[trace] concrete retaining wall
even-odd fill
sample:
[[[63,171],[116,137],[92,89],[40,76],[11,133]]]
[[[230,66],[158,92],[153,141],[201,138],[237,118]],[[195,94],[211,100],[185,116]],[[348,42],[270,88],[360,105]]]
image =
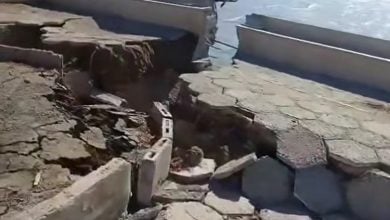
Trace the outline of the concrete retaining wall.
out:
[[[131,195],[131,165],[121,159],[113,159],[104,166],[82,178],[56,196],[41,203],[32,208],[21,213],[16,216],[12,216],[6,219],[21,220],[68,220],[72,219],[76,220],[116,220],[127,207],[129,199]]]
[[[121,17],[125,19],[143,22],[170,27],[188,31],[195,34],[200,37],[198,46],[194,56],[194,59],[205,57],[208,55],[208,47],[205,43],[207,39],[204,39],[209,33],[210,26],[216,25],[217,20],[213,16],[211,7],[198,7],[182,5],[164,2],[147,0],[65,0],[43,0],[54,5],[70,9],[75,10]]]
[[[239,56],[251,56],[261,62],[272,63],[272,64],[295,69],[307,73],[317,73],[329,75],[333,77],[359,83],[390,92],[390,60],[365,54],[300,39],[288,36],[240,25],[238,26],[239,48],[238,52]]]
[[[40,67],[59,70],[61,73],[63,65],[63,56],[55,53],[51,51],[39,50],[41,49],[23,48],[17,47],[4,45],[0,45],[0,61],[7,61],[20,62],[28,64],[36,67]]]
[[[350,33],[304,24],[289,21],[261,15],[253,14],[246,16],[245,26],[263,30],[300,39],[314,42],[342,48],[385,58],[390,58],[390,42],[385,40]]]

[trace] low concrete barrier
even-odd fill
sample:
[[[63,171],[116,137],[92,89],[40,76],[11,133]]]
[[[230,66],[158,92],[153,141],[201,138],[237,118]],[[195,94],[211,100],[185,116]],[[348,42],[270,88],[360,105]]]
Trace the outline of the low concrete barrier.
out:
[[[208,48],[205,37],[209,36],[210,26],[216,25],[216,20],[212,12],[212,7],[200,7],[176,4],[166,2],[147,0],[69,0],[65,1],[61,0],[43,0],[46,2],[51,4],[69,9],[87,12],[114,16],[118,16],[125,19],[149,23],[164,26],[175,28],[191,32],[199,36],[199,43],[193,59],[202,58],[208,56]]]
[[[0,45],[0,61],[7,61],[20,62],[28,64],[32,66],[45,68],[52,69],[56,69],[62,73],[63,61],[63,56],[55,53],[51,51],[29,48],[23,48],[12,46]]]
[[[390,58],[390,42],[385,40],[356,34],[309,25],[290,21],[261,15],[253,14],[246,16],[245,26],[266,31],[300,39],[314,42],[350,50],[384,58]]]
[[[305,73],[316,74],[323,74],[336,78],[358,83],[386,91],[390,91],[390,61],[387,59],[322,44],[292,37],[259,29],[252,28],[244,25],[239,25],[237,28],[239,40],[239,49],[237,54],[241,57],[250,56],[260,62],[294,69]]]
[[[15,220],[67,220],[71,219],[94,220],[117,220],[122,212],[126,210],[131,193],[131,165],[122,159],[117,158],[112,160],[108,163],[97,170],[80,179],[68,188],[67,188],[57,195],[50,199],[46,200],[32,208],[21,213],[16,216],[8,218]]]

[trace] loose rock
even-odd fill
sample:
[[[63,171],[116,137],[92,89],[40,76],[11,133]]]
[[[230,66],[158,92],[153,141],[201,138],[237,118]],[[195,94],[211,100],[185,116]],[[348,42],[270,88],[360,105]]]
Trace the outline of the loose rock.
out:
[[[106,145],[105,143],[106,141],[100,128],[94,127],[90,127],[89,130],[88,130],[81,134],[81,139],[88,143],[90,145],[96,148],[101,149],[106,149]]]
[[[390,219],[390,211],[389,207],[390,201],[390,175],[384,172],[377,170],[371,170],[358,179],[352,180],[347,186],[347,198],[348,204],[354,214],[363,219],[378,220],[386,220]]]
[[[233,160],[223,165],[217,169],[214,173],[212,177],[214,179],[223,179],[228,177],[235,173],[240,171],[246,167],[252,164],[256,161],[257,158],[255,154],[253,153],[252,153],[236,160]]]
[[[259,205],[263,206],[276,204],[284,201],[291,197],[292,187],[293,184],[292,175],[288,169],[280,163],[273,159],[268,157],[261,158],[255,163],[245,169],[243,174],[242,181],[242,191],[255,205]]]
[[[308,209],[320,214],[324,214],[332,212],[338,210],[342,208],[344,203],[342,194],[341,185],[338,180],[335,174],[325,168],[325,167],[320,166],[299,170],[296,172],[294,193],[296,197],[304,203]]]

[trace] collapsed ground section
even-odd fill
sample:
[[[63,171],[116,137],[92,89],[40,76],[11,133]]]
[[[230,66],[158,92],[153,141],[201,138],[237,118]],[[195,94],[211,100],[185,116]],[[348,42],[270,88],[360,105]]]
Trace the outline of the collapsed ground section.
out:
[[[390,148],[390,115],[388,103],[364,97],[280,72],[238,61],[237,65],[216,70],[202,72],[198,74],[184,74],[180,76],[181,81],[171,93],[175,95],[171,102],[179,109],[190,109],[198,115],[209,114],[207,124],[217,127],[215,123],[224,124],[239,130],[242,137],[249,139],[241,147],[246,148],[250,147],[260,155],[269,155],[294,171],[294,181],[290,180],[290,184],[296,187],[288,189],[309,209],[320,215],[330,214],[336,210],[345,210],[346,206],[357,216],[366,219],[387,219],[390,215],[385,208],[379,208],[388,202],[380,193],[389,190],[389,162],[388,153]],[[320,189],[311,184],[316,178],[329,189],[329,195],[322,195]],[[375,207],[362,207],[362,201],[373,203]],[[378,176],[378,181],[370,179],[373,172]],[[357,190],[357,185],[366,187],[368,190]],[[215,119],[210,123],[210,117]],[[258,199],[260,204],[265,202]],[[203,117],[195,119],[201,121]]]

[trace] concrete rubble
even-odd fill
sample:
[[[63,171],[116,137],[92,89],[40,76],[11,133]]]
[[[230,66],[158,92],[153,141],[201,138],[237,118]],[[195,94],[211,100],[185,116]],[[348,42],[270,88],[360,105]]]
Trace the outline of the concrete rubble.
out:
[[[209,47],[203,42],[214,35],[216,15],[211,1],[178,4],[170,1],[118,1],[111,4],[124,6],[114,10],[109,6],[104,14],[101,6],[108,3],[102,0],[91,9],[96,15],[85,14],[85,3],[72,1],[59,3],[55,0],[25,1],[30,4],[12,3],[0,3],[0,169],[0,219],[41,219],[176,220],[257,220],[364,219],[389,220],[390,188],[390,116],[388,103],[358,95],[316,82],[237,60],[234,65],[204,70],[205,60],[192,61],[194,57],[200,58]],[[166,16],[156,20],[153,13],[143,13],[134,10],[149,4],[149,10],[160,8],[155,16],[169,15],[174,11],[178,17],[194,16],[190,26],[185,18],[173,20]],[[198,73],[185,73],[199,67]],[[165,34],[155,35],[149,28]],[[80,9],[77,14],[66,9]],[[135,3],[135,8],[125,8]],[[135,31],[140,26],[143,31]]]

